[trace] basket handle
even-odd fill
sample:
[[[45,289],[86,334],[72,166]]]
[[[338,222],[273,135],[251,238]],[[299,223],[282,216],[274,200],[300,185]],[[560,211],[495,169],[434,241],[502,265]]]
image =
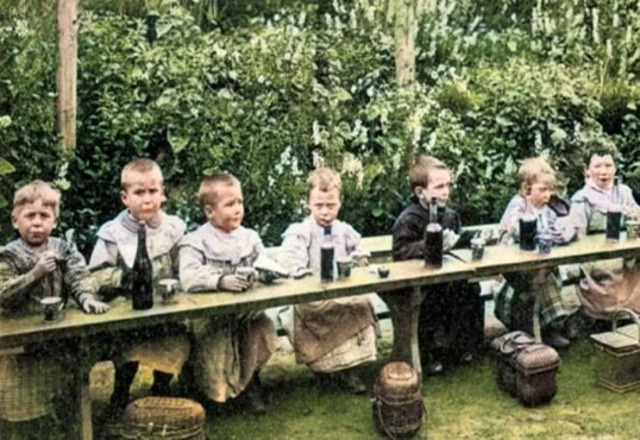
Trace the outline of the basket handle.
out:
[[[625,314],[630,316],[638,328],[638,343],[640,346],[640,319],[637,314],[633,311],[627,308],[621,308],[615,312],[613,316],[613,320],[612,331],[617,333],[618,319],[621,317],[619,316]]]

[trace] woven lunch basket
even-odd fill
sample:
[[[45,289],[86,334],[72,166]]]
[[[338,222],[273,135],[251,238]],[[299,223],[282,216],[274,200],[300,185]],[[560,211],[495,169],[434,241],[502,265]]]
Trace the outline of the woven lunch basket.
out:
[[[205,412],[203,407],[198,403],[188,399],[168,397],[146,397],[135,400],[128,405],[120,422],[110,430],[110,437],[125,440],[155,440],[159,439],[178,440],[206,440],[205,423]]]

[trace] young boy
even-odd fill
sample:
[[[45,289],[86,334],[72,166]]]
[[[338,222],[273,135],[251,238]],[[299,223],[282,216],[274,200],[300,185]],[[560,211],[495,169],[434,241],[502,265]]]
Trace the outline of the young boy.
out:
[[[638,215],[640,207],[636,202],[629,186],[615,182],[616,165],[615,161],[616,153],[615,148],[599,144],[589,146],[585,160],[585,186],[573,195],[570,218],[580,234],[601,233],[606,230],[607,213],[612,207],[625,214]],[[623,307],[640,312],[640,288],[629,289],[629,286],[636,286],[633,277],[637,277],[638,267],[634,260],[626,260],[623,265],[621,259],[617,259],[585,264],[581,267],[588,276],[580,281],[583,307],[592,314],[606,314]],[[604,280],[604,283],[594,281],[594,279]]]
[[[238,270],[242,268],[251,268],[264,249],[261,239],[255,231],[241,226],[244,215],[243,195],[240,182],[230,173],[219,173],[201,181],[199,196],[207,222],[195,231],[185,236],[180,245],[180,281],[184,290],[190,292],[215,292],[219,291],[242,292],[248,288],[248,281]],[[250,410],[256,414],[264,414],[266,410],[258,374],[275,350],[276,342],[275,327],[269,318],[261,312],[241,315],[226,315],[196,322],[195,327],[196,346],[194,371],[197,384],[207,398],[220,404],[238,396],[245,390],[244,399]]]
[[[184,234],[186,224],[177,217],[165,214],[160,206],[165,200],[162,172],[155,161],[145,158],[133,160],[124,167],[121,174],[121,199],[126,208],[114,219],[102,225],[98,232],[98,239],[91,255],[89,266],[93,273],[94,282],[104,290],[109,287],[121,286],[123,292],[127,292],[132,281],[132,269],[136,253],[139,228],[146,227],[146,240],[149,257],[152,261],[154,286],[162,278],[177,278],[177,244]],[[116,338],[116,348],[113,360],[116,367],[114,389],[111,399],[111,410],[115,416],[124,409],[129,400],[129,390],[140,363],[153,369],[154,382],[151,390],[153,395],[165,395],[169,393],[169,385],[173,375],[179,373],[189,354],[189,344],[185,328],[180,324],[169,324],[145,328]]]
[[[479,285],[465,282],[455,282],[426,288],[427,293],[420,309],[419,334],[423,362],[426,366],[425,370],[427,374],[437,374],[443,371],[443,362],[452,363],[459,361],[471,361],[474,351],[481,345],[483,334],[483,304],[479,294]],[[403,210],[393,226],[393,261],[423,258],[424,250],[424,232],[429,221],[429,205],[434,198],[440,206],[445,206],[449,199],[452,182],[451,172],[446,165],[435,157],[427,156],[419,156],[410,168],[409,179],[414,201]],[[447,206],[439,215],[438,221],[444,229],[445,250],[469,245],[474,232],[466,233],[459,237],[461,224],[458,214]]]
[[[533,328],[533,308],[536,294],[540,296],[540,306],[539,317],[544,342],[556,348],[566,348],[570,342],[561,334],[566,318],[574,312],[564,307],[560,293],[560,283],[550,269],[542,269],[534,271],[505,274],[507,282],[497,294],[495,308],[496,317],[511,330],[519,329],[531,332]],[[548,205],[556,184],[556,176],[550,165],[541,157],[526,159],[520,167],[518,173],[519,193],[511,199],[503,215],[500,223],[504,241],[516,242],[519,238],[519,220],[525,216],[537,217],[537,231],[549,233],[554,244],[568,243],[575,238],[575,230],[571,228],[564,229],[559,226],[557,215]]]
[[[60,193],[45,182],[36,180],[18,190],[14,197],[12,215],[13,225],[21,237],[0,249],[0,305],[5,316],[24,314],[43,314],[38,300],[49,297],[73,298],[85,313],[104,313],[109,307],[95,298],[84,259],[75,247],[58,238],[50,237],[59,214]],[[62,342],[54,342],[32,348],[24,354],[0,356],[0,419],[15,422],[29,420],[44,416],[52,410],[52,398],[62,391],[66,372],[63,363],[64,356],[69,354],[68,345]]]
[[[366,295],[300,304],[294,307],[293,343],[297,362],[306,364],[324,380],[330,372],[332,379],[351,393],[360,394],[367,390],[356,368],[362,364],[376,359],[376,322],[371,301]],[[330,229],[336,260],[350,256],[358,248],[360,236],[351,226],[337,219],[341,204],[342,181],[339,174],[330,168],[319,168],[310,174],[307,181],[309,189],[308,204],[311,216],[302,222],[290,225],[283,235],[282,252],[283,263],[296,275],[309,270],[319,274],[321,252],[320,247],[326,228]]]

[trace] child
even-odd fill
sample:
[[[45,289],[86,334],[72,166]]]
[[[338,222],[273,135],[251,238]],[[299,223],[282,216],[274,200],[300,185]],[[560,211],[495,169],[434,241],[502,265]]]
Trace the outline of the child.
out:
[[[15,192],[11,221],[21,237],[0,249],[0,305],[5,316],[21,314],[42,313],[38,300],[48,297],[73,298],[85,313],[105,313],[109,307],[95,298],[84,259],[75,247],[58,238],[50,237],[59,214],[60,193],[42,180],[36,180]],[[0,419],[15,422],[34,419],[48,414],[52,409],[52,398],[62,391],[65,371],[63,360],[66,355],[70,355],[69,346],[61,341],[30,348],[25,354],[0,356]]]
[[[376,322],[371,300],[366,295],[301,304],[294,307],[293,343],[297,362],[306,364],[323,379],[331,372],[333,378],[348,391],[357,394],[364,393],[366,388],[355,367],[376,359]],[[307,181],[309,189],[308,206],[312,215],[302,222],[290,225],[283,235],[282,252],[283,262],[296,275],[311,269],[318,274],[320,267],[320,245],[326,228],[330,228],[336,260],[350,256],[358,248],[360,236],[351,226],[337,219],[341,204],[342,181],[339,174],[330,168],[320,168],[310,174]]]
[[[634,199],[631,190],[627,185],[615,183],[616,163],[615,164],[616,149],[595,143],[589,147],[585,159],[585,186],[573,195],[570,218],[582,236],[592,233],[604,232],[606,228],[607,213],[612,207],[625,214],[637,215],[640,208]],[[589,275],[580,281],[582,304],[588,312],[596,315],[609,313],[620,308],[629,308],[640,313],[640,288],[628,288],[637,284],[632,280],[637,276],[638,268],[633,260],[627,260],[621,267],[621,258],[583,265],[583,271]],[[594,279],[603,280],[597,283]]]
[[[185,236],[180,246],[180,279],[183,289],[189,292],[213,292],[218,291],[241,292],[248,288],[248,281],[236,271],[241,268],[250,268],[265,248],[256,231],[241,226],[244,215],[243,197],[240,183],[232,174],[219,173],[201,181],[199,196],[207,222],[194,232]],[[275,350],[276,340],[275,328],[270,319],[261,313],[220,316],[195,323],[196,348],[195,359],[195,379],[204,395],[215,402],[222,403],[239,395],[246,389],[245,402],[254,414],[264,414],[266,410],[258,375],[260,369],[264,366]]]
[[[420,310],[419,329],[422,357],[426,364],[425,371],[429,374],[437,374],[443,371],[443,362],[470,361],[476,348],[481,345],[483,333],[483,304],[479,294],[479,286],[475,283],[471,284],[464,281],[425,288],[426,294]],[[423,258],[424,250],[424,232],[429,221],[429,204],[434,198],[442,207],[448,202],[452,181],[451,172],[443,162],[431,156],[419,156],[410,169],[409,178],[414,201],[403,210],[393,226],[393,261]],[[458,214],[448,207],[437,217],[444,230],[445,251],[455,245],[461,247],[469,245],[474,233],[470,231],[459,238],[461,223]]]
[[[534,328],[532,319],[535,295],[540,295],[540,306],[539,317],[544,342],[556,348],[566,348],[570,342],[561,333],[565,320],[573,312],[564,307],[560,293],[560,283],[550,269],[541,269],[533,271],[505,274],[507,282],[497,294],[495,308],[496,317],[511,330],[519,329],[531,332]],[[537,218],[538,234],[545,228],[555,244],[566,244],[575,238],[575,232],[573,228],[564,229],[559,226],[556,213],[548,205],[556,184],[556,176],[550,165],[541,157],[526,159],[518,170],[518,184],[520,192],[511,199],[501,219],[500,226],[505,241],[519,241],[519,220],[524,216],[532,216]]]
[[[185,232],[185,223],[175,216],[165,214],[160,206],[165,200],[162,172],[155,161],[148,159],[136,159],[126,165],[121,172],[121,199],[126,208],[114,219],[102,225],[98,232],[98,239],[92,253],[89,266],[93,273],[94,282],[101,286],[101,292],[119,285],[123,292],[127,292],[132,281],[132,268],[136,253],[139,227],[147,228],[146,240],[149,257],[152,261],[154,286],[163,278],[176,278],[177,268],[177,244]],[[189,346],[185,328],[178,323],[144,328],[116,339],[117,348],[113,360],[116,367],[114,389],[111,399],[111,411],[117,416],[125,407],[129,400],[129,390],[140,363],[153,369],[154,380],[151,391],[155,395],[165,395],[169,393],[169,385],[173,375],[179,373],[188,356]]]

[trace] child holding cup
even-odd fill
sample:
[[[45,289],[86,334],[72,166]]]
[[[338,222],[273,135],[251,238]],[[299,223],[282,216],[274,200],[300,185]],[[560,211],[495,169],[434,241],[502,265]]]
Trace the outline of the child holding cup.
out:
[[[5,315],[45,313],[45,318],[55,319],[67,296],[71,296],[85,313],[105,313],[109,307],[95,298],[84,258],[75,247],[63,240],[50,236],[54,228],[59,214],[60,192],[42,180],[36,180],[16,191],[13,203],[12,222],[21,237],[0,248],[0,305]],[[66,381],[64,359],[66,354],[70,354],[70,347],[62,342],[51,342],[33,347],[23,354],[0,356],[0,419],[16,422],[44,417],[53,410],[54,397],[60,394]]]

